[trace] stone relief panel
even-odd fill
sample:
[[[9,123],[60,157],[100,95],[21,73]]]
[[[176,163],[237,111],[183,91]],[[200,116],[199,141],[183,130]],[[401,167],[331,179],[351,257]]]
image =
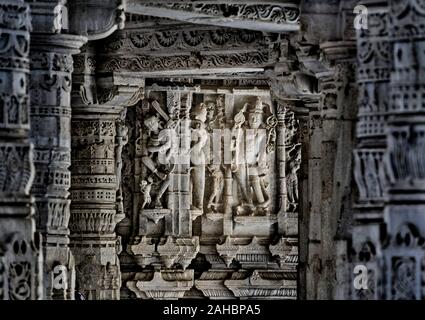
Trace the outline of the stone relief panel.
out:
[[[298,123],[290,109],[277,111],[267,91],[257,90],[259,94],[208,93],[193,87],[158,89],[147,89],[146,96],[127,117],[127,122],[132,124],[133,137],[128,143],[135,145],[128,153],[134,155],[133,160],[125,155],[126,161],[132,168],[128,172],[134,172],[133,189],[131,215],[127,212],[131,231],[127,230],[128,240],[124,264],[127,269],[123,276],[128,296],[165,298],[189,296],[200,290],[205,297],[258,297],[273,293],[274,298],[296,299],[296,268],[298,255],[296,234],[278,232],[278,213],[287,214],[296,213],[298,205],[298,172],[300,164],[300,146],[298,142]],[[284,223],[297,225],[297,220],[288,219]],[[241,291],[239,285],[250,289]],[[280,200],[279,192],[284,194]],[[283,165],[276,159],[282,159]],[[277,290],[282,285],[285,289]],[[182,288],[176,291],[175,286]]]

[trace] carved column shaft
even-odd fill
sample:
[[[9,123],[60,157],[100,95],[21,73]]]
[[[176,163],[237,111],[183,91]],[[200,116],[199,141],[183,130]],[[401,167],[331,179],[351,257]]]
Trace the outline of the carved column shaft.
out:
[[[0,66],[0,300],[16,300],[39,299],[42,294],[41,272],[42,264],[42,257],[39,253],[40,247],[40,238],[34,234],[33,205],[33,199],[30,195],[30,189],[34,178],[33,147],[28,138],[30,128],[28,87],[29,63],[28,58],[31,26],[28,6],[21,1],[3,1],[0,5],[0,32],[2,40]]]
[[[35,147],[35,158],[36,176],[32,190],[35,197],[37,208],[37,228],[44,236],[45,280],[46,298],[73,299],[74,293],[75,270],[73,258],[68,248],[69,240],[69,231],[68,226],[70,215],[70,203],[68,190],[71,182],[71,175],[69,169],[71,162],[71,134],[70,130],[71,116],[70,96],[71,92],[71,74],[73,70],[73,62],[71,54],[75,54],[83,43],[85,38],[77,36],[33,33],[31,41],[31,84],[30,88],[31,104],[31,137]],[[57,286],[53,285],[52,281],[58,281]]]
[[[117,222],[116,213],[117,206],[116,199],[117,184],[116,177],[115,158],[116,116],[103,116],[99,118],[87,119],[87,115],[74,114],[72,122],[72,175],[73,173],[71,196],[72,201],[70,225],[72,241],[71,247],[75,256],[77,268],[77,290],[86,295],[86,299],[115,299],[119,298],[120,281],[119,276],[119,263],[117,255],[117,239],[113,230]],[[113,282],[107,284],[107,269],[110,269]]]
[[[321,276],[320,257],[320,248],[322,221],[322,212],[321,208],[322,196],[321,192],[316,191],[322,189],[322,172],[321,168],[322,156],[322,137],[323,131],[321,111],[311,111],[309,114],[309,151],[308,155],[309,159],[309,167],[308,171],[309,181],[308,191],[309,209],[308,218],[303,216],[303,224],[307,224],[305,233],[304,228],[300,226],[300,238],[308,239],[307,248],[307,254],[303,255],[303,242],[306,240],[300,240],[300,277],[305,276],[305,289],[301,286],[300,290],[305,290],[304,296],[308,299],[317,299],[318,289],[318,282]],[[303,264],[305,258],[306,265]]]
[[[77,281],[76,286],[78,291],[84,294],[87,299],[119,299],[121,280],[118,256],[121,246],[115,233],[115,225],[124,218],[121,188],[122,150],[127,141],[127,129],[124,122],[126,107],[137,103],[141,97],[139,87],[144,81],[139,79],[137,85],[131,85],[132,79],[114,75],[100,79],[94,76],[96,64],[91,50],[87,48],[82,53],[76,57],[76,71],[73,76],[74,82],[71,129],[72,135],[72,153],[71,212],[70,223],[72,251],[75,257]]]
[[[337,290],[337,283],[347,280],[337,277],[340,271],[337,264],[341,265],[338,259],[346,259],[346,250],[340,251],[346,245],[341,245],[338,241],[346,242],[350,217],[349,212],[351,192],[351,175],[346,175],[351,169],[352,152],[354,145],[354,138],[352,134],[355,123],[357,93],[354,80],[354,64],[355,51],[353,42],[326,42],[321,47],[330,66],[328,75],[321,79],[322,95],[320,105],[322,124],[321,173],[322,184],[321,205],[322,216],[321,221],[321,251],[319,263],[322,275],[318,281],[318,299],[330,299],[343,294]]]

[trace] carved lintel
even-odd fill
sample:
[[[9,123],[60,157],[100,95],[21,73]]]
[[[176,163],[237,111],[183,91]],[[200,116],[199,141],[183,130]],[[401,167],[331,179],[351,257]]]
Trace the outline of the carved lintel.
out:
[[[163,272],[155,271],[152,279],[135,280],[127,282],[127,287],[136,294],[137,298],[147,298],[163,300],[164,299],[178,299],[183,297],[185,293],[193,287],[194,283],[194,270],[187,270],[183,272]],[[136,279],[139,277],[136,274]]]
[[[239,245],[239,249],[236,256],[235,260],[241,264],[245,268],[253,268],[258,267],[263,268],[267,268],[270,261],[270,253],[266,245],[260,243],[258,237],[254,236],[251,241],[248,245]]]
[[[211,299],[233,299],[235,298],[233,294],[224,284],[225,280],[231,276],[232,272],[231,270],[209,270],[202,273],[199,279],[195,280],[195,286],[197,289],[202,291],[203,295]]]
[[[243,275],[233,274],[231,279],[224,282],[225,286],[231,290],[235,296],[240,298],[271,299],[289,299],[293,300],[297,298],[297,284],[296,275],[294,276],[281,271],[269,270],[254,270],[251,275],[245,278]]]

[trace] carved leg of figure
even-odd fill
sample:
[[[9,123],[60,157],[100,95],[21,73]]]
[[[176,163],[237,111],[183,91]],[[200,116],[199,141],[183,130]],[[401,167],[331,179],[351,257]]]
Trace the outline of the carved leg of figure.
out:
[[[192,176],[191,174],[193,189],[192,187],[193,192],[193,196],[192,205],[197,209],[202,210],[203,208],[203,202],[205,187],[205,167],[203,166],[196,166],[192,168]]]
[[[287,195],[288,197],[287,206],[286,210],[288,211],[292,208],[294,203],[294,199],[293,188],[290,186],[288,186],[287,193],[288,191]]]
[[[165,192],[168,188],[170,184],[171,180],[171,179],[170,175],[167,179],[162,182],[161,187],[156,196],[155,202],[155,206],[156,208],[160,208],[162,207],[161,200],[162,197]]]
[[[269,213],[270,211],[270,198],[267,187],[268,185],[267,181],[264,179],[267,179],[263,176],[264,177],[260,177],[260,184],[262,192],[263,195],[265,200],[263,204],[261,206],[263,210],[265,213]]]
[[[258,204],[260,205],[264,203],[265,201],[260,183],[260,180],[258,176],[250,176],[250,184],[252,187]]]
[[[246,187],[245,186],[239,173],[235,173],[234,176],[240,188],[240,190],[242,194],[242,200],[246,202],[250,205],[252,205],[252,199],[248,196],[248,192]]]
[[[208,200],[207,205],[208,211],[211,211],[212,205],[213,207],[213,202],[216,197],[218,193],[219,183],[218,185],[217,178],[214,178],[212,188],[212,192],[209,197]]]
[[[232,211],[232,209],[231,205],[233,197],[232,192],[232,173],[230,167],[231,166],[227,166],[225,170],[224,184],[224,188],[223,201],[224,202],[223,207],[224,214],[231,215]]]
[[[267,185],[268,187],[268,182],[264,179],[266,179],[264,176],[260,178],[260,183],[262,191],[262,193],[264,196],[266,201],[268,201],[270,198],[268,191]]]
[[[217,209],[216,209],[220,198],[221,192],[221,185],[223,180],[223,176],[217,176],[219,177],[214,177],[213,182],[212,188],[212,192],[209,197],[207,205],[207,208],[209,212],[214,211],[217,211]],[[212,209],[214,205],[216,208],[213,210]],[[214,202],[215,199],[215,204]]]
[[[163,180],[167,177],[167,175],[159,171],[158,170],[155,163],[154,162],[151,158],[147,157],[143,157],[142,159],[142,163],[153,173],[160,179]]]

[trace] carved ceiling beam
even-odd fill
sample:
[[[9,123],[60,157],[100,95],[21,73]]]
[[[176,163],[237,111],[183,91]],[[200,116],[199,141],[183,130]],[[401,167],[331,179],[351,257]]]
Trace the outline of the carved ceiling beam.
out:
[[[140,77],[148,78],[157,77],[168,77],[172,76],[179,77],[190,77],[202,75],[209,76],[216,74],[224,75],[242,73],[260,73],[264,72],[265,67],[272,65],[275,59],[267,50],[263,51],[248,52],[229,54],[206,53],[202,54],[184,54],[172,56],[153,56],[149,55],[131,56],[108,56],[101,62],[100,69],[101,72],[124,72],[129,73],[134,72]]]
[[[224,51],[253,50],[272,48],[276,44],[281,42],[284,37],[273,33],[266,33],[210,26],[203,26],[173,23],[174,24],[147,26],[142,24],[137,26],[127,25],[125,29],[117,32],[112,36],[103,41],[101,47],[102,54],[126,54],[130,53],[137,54],[147,53],[152,54],[178,53],[200,51],[215,51],[220,52]]]
[[[281,1],[265,1],[260,4],[256,1],[226,1],[222,0],[216,1],[189,1],[191,2],[173,1],[128,0],[126,4],[126,12],[143,15],[166,18],[197,24],[221,26],[228,27],[269,32],[291,32],[300,30],[299,20],[300,14],[299,6],[296,1],[288,1],[284,3]]]

